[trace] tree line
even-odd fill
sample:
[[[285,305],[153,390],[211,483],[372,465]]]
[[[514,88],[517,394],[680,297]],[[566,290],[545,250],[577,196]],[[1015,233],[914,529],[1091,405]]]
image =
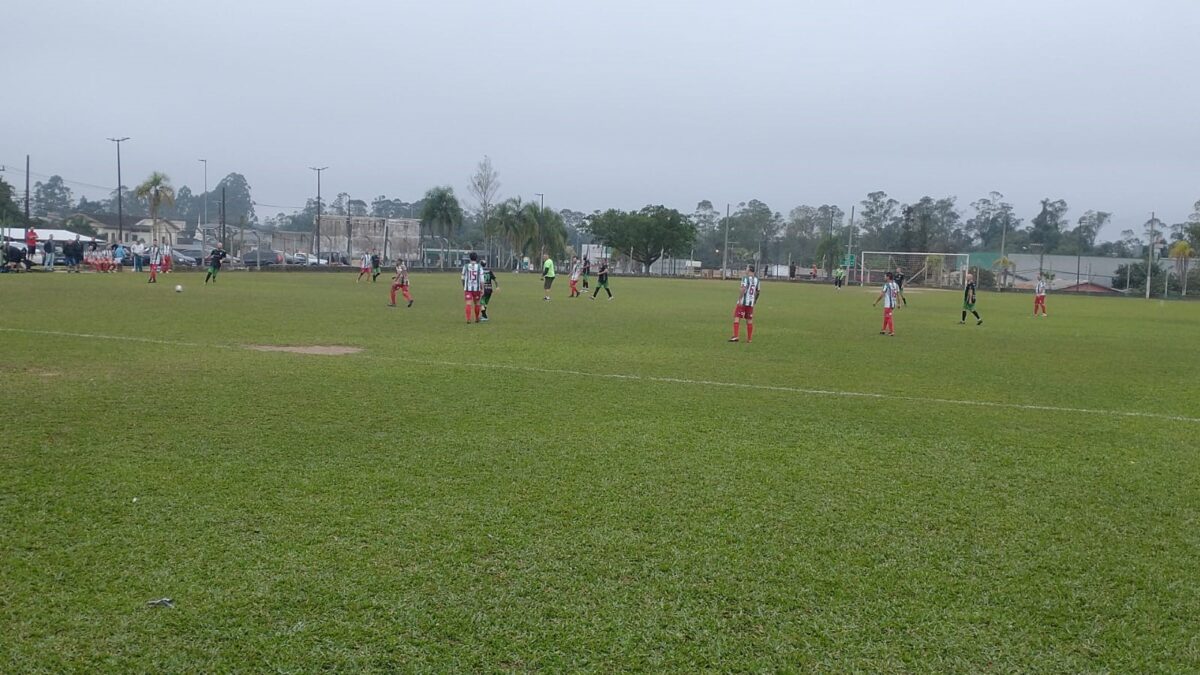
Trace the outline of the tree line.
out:
[[[721,212],[711,200],[701,200],[690,214],[658,204],[631,211],[608,209],[587,214],[569,209],[556,209],[517,197],[501,198],[499,174],[486,156],[467,182],[471,203],[465,208],[450,186],[433,187],[415,202],[379,195],[369,201],[342,192],[320,207],[323,214],[420,219],[424,237],[436,237],[452,248],[488,250],[498,259],[536,258],[543,253],[560,256],[587,243],[603,243],[647,268],[661,257],[692,257],[711,269],[726,261],[813,265],[832,270],[849,251],[874,250],[948,252],[994,251],[1122,257],[1139,257],[1146,242],[1153,241],[1163,257],[1192,257],[1200,245],[1200,200],[1187,221],[1171,224],[1150,218],[1138,230],[1124,229],[1116,240],[1099,241],[1099,234],[1112,220],[1113,213],[1088,209],[1073,218],[1065,199],[1041,199],[1037,214],[1026,223],[1001,193],[992,192],[969,203],[969,212],[965,214],[956,197],[925,197],[905,204],[881,191],[869,192],[849,214],[837,204],[799,205],[783,213],[754,198]],[[147,192],[122,187],[122,207],[129,218],[155,217],[185,221],[192,226],[201,219],[206,203],[211,223],[219,220],[223,190],[226,224],[308,232],[315,230],[318,203],[311,197],[302,209],[267,217],[260,222],[248,180],[237,172],[223,176],[207,194],[183,186],[172,190],[173,199],[152,204]],[[31,215],[45,219],[56,215],[116,213],[117,190],[102,200],[76,199],[62,177],[54,176],[33,185]],[[12,187],[0,178],[0,222],[21,223],[24,216]],[[160,174],[159,182],[169,187],[169,178]]]

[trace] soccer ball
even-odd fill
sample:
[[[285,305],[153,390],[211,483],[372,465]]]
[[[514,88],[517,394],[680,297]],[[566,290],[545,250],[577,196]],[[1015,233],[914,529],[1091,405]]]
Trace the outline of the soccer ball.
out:
[[[182,285],[176,285],[174,289],[176,293],[180,293],[184,290],[183,289]]]

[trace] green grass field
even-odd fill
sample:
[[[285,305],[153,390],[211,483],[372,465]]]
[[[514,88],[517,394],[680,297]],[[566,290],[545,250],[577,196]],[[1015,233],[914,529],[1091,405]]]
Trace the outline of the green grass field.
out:
[[[1177,672],[1200,671],[1200,304],[1050,296],[1048,320],[1030,319],[1031,296],[980,294],[984,326],[958,326],[958,293],[913,290],[892,339],[877,336],[881,316],[868,290],[767,283],[758,309],[754,344],[726,344],[736,286],[712,281],[613,279],[614,302],[567,299],[565,278],[547,305],[536,277],[504,275],[490,324],[464,325],[457,276],[413,275],[414,308],[387,309],[387,285],[354,285],[353,275],[224,273],[217,287],[202,287],[199,274],[175,274],[153,287],[139,275],[7,275],[0,278],[0,370],[5,416],[0,443],[0,671],[426,671],[697,670]],[[341,357],[255,351],[245,345],[346,345],[364,350]],[[147,607],[166,596],[175,608]]]

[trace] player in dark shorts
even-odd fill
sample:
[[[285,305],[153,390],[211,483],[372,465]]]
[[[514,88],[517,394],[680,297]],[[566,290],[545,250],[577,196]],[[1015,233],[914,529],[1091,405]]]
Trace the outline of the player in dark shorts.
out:
[[[976,297],[976,286],[972,274],[967,274],[964,292],[960,325],[965,324],[968,311],[977,319],[977,325],[981,325],[983,321],[979,314],[975,309]]]
[[[213,249],[210,255],[210,262],[204,284],[207,285],[210,279],[215,284],[224,259],[228,256],[227,252],[223,250],[223,243],[219,242],[216,248]]]
[[[599,265],[597,283],[592,297],[590,298],[594,300],[602,288],[606,292],[610,301],[613,297],[608,283],[609,270],[607,260],[600,260]]]
[[[589,259],[586,256],[583,261],[582,276],[582,290],[589,290],[589,278],[591,271],[591,264]]]
[[[494,273],[488,266],[487,261],[482,261],[481,265],[483,268],[483,274],[482,317],[482,321],[488,321],[488,306],[493,292],[498,289],[499,285]]]
[[[381,259],[377,252],[373,250],[371,256],[372,278],[372,283],[375,283],[381,272]]]
[[[907,305],[906,297],[903,294],[905,276],[901,268],[897,267],[895,272],[893,278],[900,292],[900,299],[903,305]]]

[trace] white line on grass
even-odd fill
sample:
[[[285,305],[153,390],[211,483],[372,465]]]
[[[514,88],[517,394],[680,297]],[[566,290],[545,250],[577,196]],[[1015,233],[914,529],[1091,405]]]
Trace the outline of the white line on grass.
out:
[[[1098,409],[978,400],[964,400],[839,390],[816,389],[777,385],[766,385],[646,375],[593,372],[510,364],[460,362],[429,359],[419,359],[359,354],[358,358],[369,358],[422,365],[477,369],[494,369],[544,374],[567,375],[604,379],[715,387],[778,392],[829,397],[858,398],[916,403],[994,408],[1150,419],[1200,424],[1200,418],[1158,413]],[[51,336],[124,341],[174,346],[227,349],[244,348],[238,345],[206,344],[126,336],[64,332],[0,327],[0,331]]]

